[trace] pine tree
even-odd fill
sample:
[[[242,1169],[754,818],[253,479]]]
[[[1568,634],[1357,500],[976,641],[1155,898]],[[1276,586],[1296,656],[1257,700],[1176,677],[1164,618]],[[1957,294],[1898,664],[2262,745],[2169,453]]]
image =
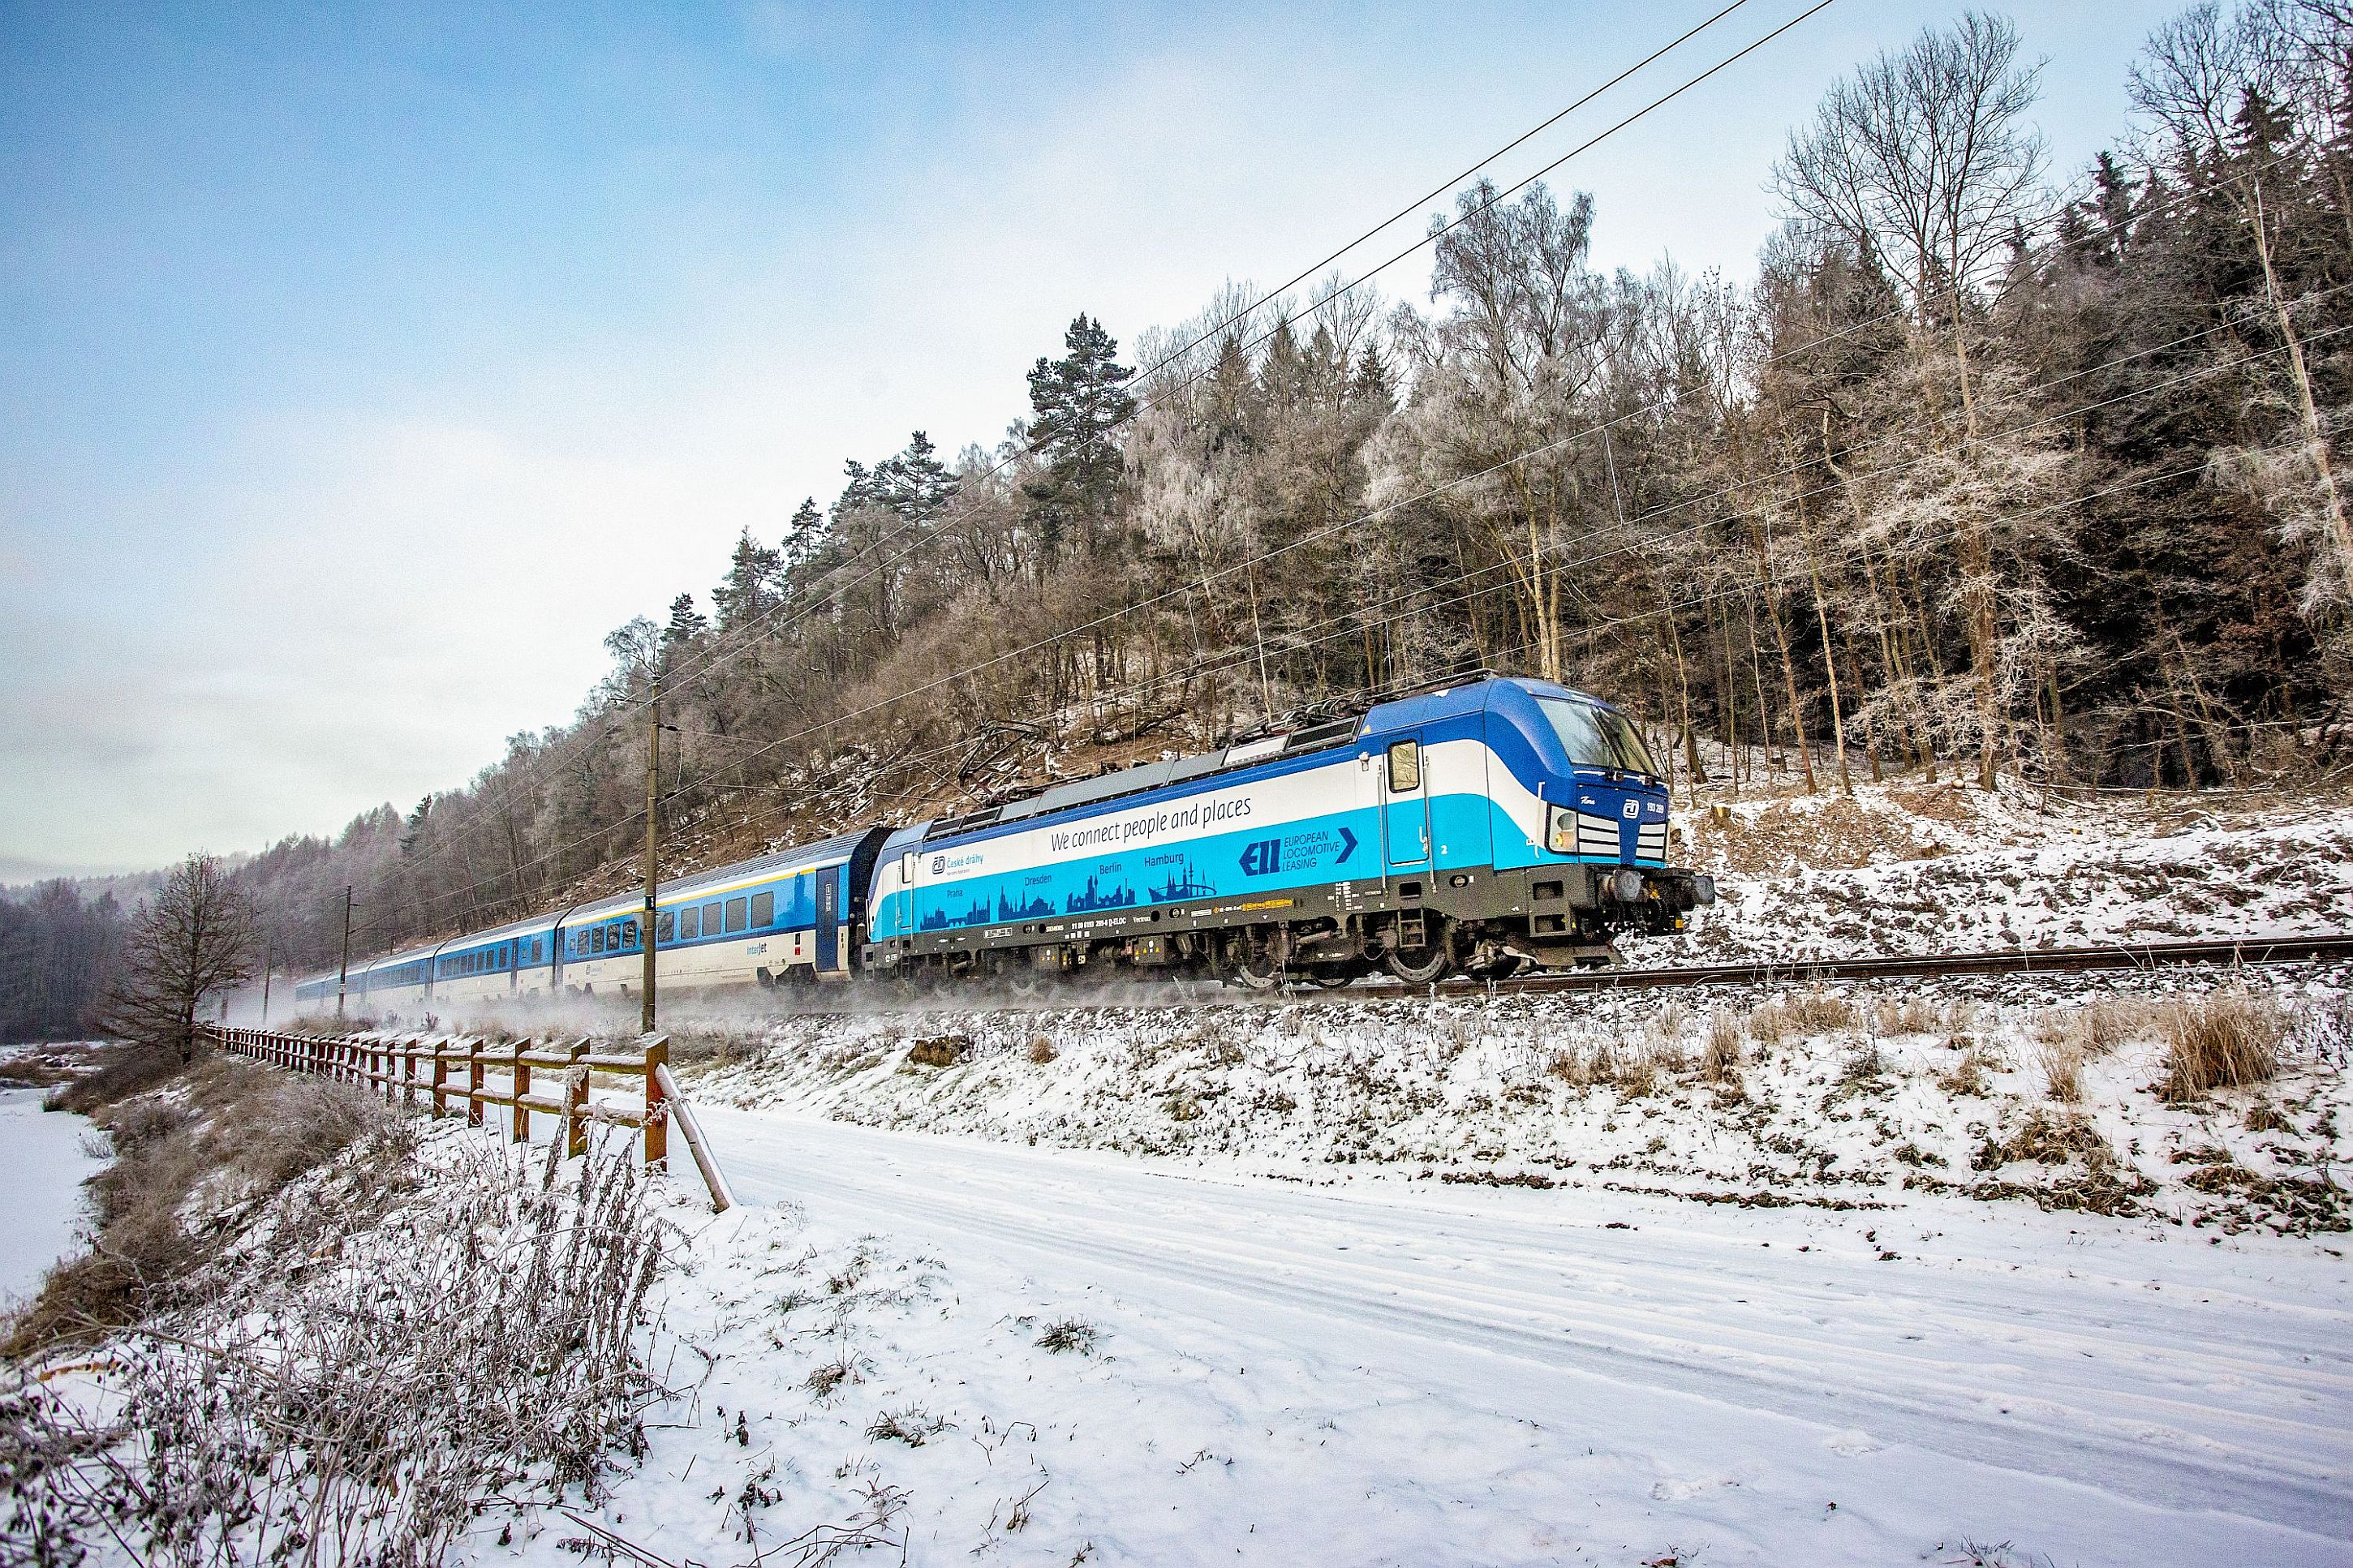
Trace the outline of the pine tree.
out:
[[[399,850],[404,857],[414,855],[428,826],[434,803],[432,795],[428,795],[420,800],[417,805],[406,817],[399,840]]]
[[[937,519],[954,498],[957,482],[954,475],[936,458],[934,447],[924,431],[913,431],[908,448],[878,465],[871,477],[871,493],[875,501],[898,514],[905,521],[921,526]]]
[[[815,560],[825,549],[828,534],[828,520],[811,497],[807,497],[788,521],[787,531],[781,546],[781,554],[786,571],[798,570]]]
[[[710,623],[696,608],[693,595],[690,593],[681,593],[671,603],[669,621],[662,633],[662,639],[665,648],[691,641],[707,632]]]
[[[1121,485],[1124,459],[1113,432],[1134,414],[1134,400],[1124,388],[1134,371],[1116,363],[1118,345],[1099,322],[1082,313],[1065,332],[1066,356],[1055,362],[1040,357],[1028,375],[1033,416],[1029,427],[1029,440],[1045,466],[1045,475],[1024,488],[1049,552],[1057,549],[1075,527],[1090,532],[1110,513]]]
[[[723,632],[756,620],[772,609],[776,602],[776,584],[783,566],[783,552],[754,542],[746,529],[739,534],[725,578],[712,593],[717,626]]]

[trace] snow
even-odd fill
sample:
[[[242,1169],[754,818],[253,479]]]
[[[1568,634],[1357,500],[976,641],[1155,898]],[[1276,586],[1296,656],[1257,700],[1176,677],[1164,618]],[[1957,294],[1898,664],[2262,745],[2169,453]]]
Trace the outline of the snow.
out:
[[[1328,1184],[1389,1175],[1410,1181],[1679,1193],[1715,1203],[1841,1209],[1942,1191],[2223,1227],[2343,1228],[2353,1212],[2334,1173],[2353,1162],[2353,1000],[2343,968],[2294,965],[2255,976],[2246,995],[2286,1020],[2280,1076],[2263,1089],[2175,1102],[2163,1095],[2166,1018],[2230,980],[2215,972],[1947,980],[1900,985],[1718,986],[1694,997],[1647,992],[1444,998],[872,1014],[783,1021],[690,1081],[697,1104],[795,1111],[872,1126],[1167,1158],[1207,1172]],[[2047,1095],[2052,1054],[2080,1053],[2081,1100],[2057,1103]],[[1711,1081],[1704,1068],[1713,1042],[1737,1056]],[[917,1049],[961,1058],[945,1068],[918,1067]],[[2121,1037],[2103,1046],[2084,1043],[2094,1024]]]
[[[584,1557],[669,1563],[872,1562],[1754,1564],[2353,1564],[2353,1285],[2345,1169],[2353,1160],[2353,969],[2311,963],[2239,974],[2192,971],[1654,993],[1205,1000],[1183,990],[999,1010],[964,998],[821,1016],[675,1018],[674,1056],[743,1205],[712,1217],[681,1151],[665,1204],[679,1235],[648,1341],[669,1396],[646,1412],[646,1445],[596,1500],[487,1510],[462,1545],[466,1561],[574,1568]],[[1981,946],[2348,927],[2353,909],[2353,811],[2327,801],[2199,813],[1903,784],[1733,803],[1694,822],[1694,859],[1723,874],[1726,905],[1638,960]],[[2259,1087],[2168,1097],[2166,1031],[2221,992],[2280,1018],[2279,1074]],[[2052,1092],[2062,1057],[2081,1074],[2079,1097]]]
[[[663,1302],[680,1399],[652,1418],[649,1454],[593,1515],[597,1526],[676,1563],[745,1559],[747,1518],[768,1552],[816,1525],[846,1523],[876,1495],[898,1504],[884,1536],[913,1563],[2353,1563],[2353,1393],[2339,1351],[2353,1319],[2353,1275],[2337,1249],[2254,1235],[2228,1238],[1930,1196],[1893,1214],[1710,1208],[1628,1194],[1469,1190],[1377,1182],[1324,1191],[1099,1154],[864,1129],[796,1116],[709,1109],[704,1116],[748,1208],[691,1223],[690,1261]],[[478,1561],[575,1562],[581,1528],[543,1510],[501,1550],[487,1520],[471,1549]],[[1094,1331],[1091,1352],[1041,1348],[1044,1326],[1073,1319]],[[852,1365],[852,1379],[820,1395],[807,1379],[829,1361]],[[916,1447],[870,1431],[886,1411],[926,1439]]]
[[[853,1521],[911,1562],[2353,1563],[2353,1388],[2341,1352],[2353,1315],[2344,1169],[2353,1159],[2353,974],[2318,963],[2274,969],[1441,999],[1107,995],[1012,1011],[965,1001],[730,1023],[678,1035],[690,1088],[739,1193],[757,1208],[702,1221],[665,1309],[695,1389],[596,1521],[673,1562],[733,1560]],[[1694,858],[1723,874],[1727,904],[1635,962],[2346,929],[2353,908],[2353,813],[2329,802],[2224,815],[1913,786],[1736,803],[1696,824]],[[2162,1093],[2168,1023],[2225,991],[2284,1024],[2276,1079],[2178,1100]],[[582,1527],[542,1515],[510,1551],[551,1564],[583,1550]],[[1037,1342],[1065,1321],[1091,1330],[1084,1353]],[[2073,1054],[2081,1098],[2052,1098],[2052,1062]],[[855,1374],[822,1394],[807,1380],[829,1362]],[[887,1412],[922,1445],[875,1436]]]
[[[1640,964],[1990,950],[2343,931],[2353,915],[2353,812],[2339,799],[2241,798],[2235,810],[2217,803],[2074,802],[2015,784],[1991,795],[1957,783],[1860,784],[1852,798],[1832,792],[1717,803],[1678,815],[1688,829],[1685,858],[1717,876],[1722,904],[1695,917],[1688,936],[1621,941],[1627,961]]]
[[[83,1117],[41,1110],[44,1089],[0,1088],[0,1313],[32,1294],[47,1268],[77,1246],[84,1213],[81,1184],[104,1163],[90,1152],[90,1126]]]

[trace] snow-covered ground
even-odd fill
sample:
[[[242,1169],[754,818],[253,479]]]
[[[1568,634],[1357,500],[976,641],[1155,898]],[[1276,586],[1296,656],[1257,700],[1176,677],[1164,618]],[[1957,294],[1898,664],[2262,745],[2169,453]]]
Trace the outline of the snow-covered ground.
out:
[[[1217,1175],[1253,1174],[1324,1185],[1372,1179],[1675,1194],[1711,1204],[1843,1209],[1936,1192],[2232,1229],[2341,1231],[2353,1218],[2343,1174],[2353,1163],[2353,971],[2299,965],[2235,982],[2224,972],[1966,979],[1898,984],[1381,1000],[902,1013],[786,1020],[733,1048],[734,1059],[689,1069],[698,1100],[899,1129],[1164,1158]],[[2167,1093],[2168,1032],[2209,1006],[2218,986],[2281,1032],[2278,1077],[2260,1088],[2184,1097]]]
[[[2232,1237],[1917,1194],[1898,1211],[1742,1210],[1642,1195],[1361,1184],[1337,1192],[1181,1170],[1133,1159],[863,1129],[783,1114],[709,1110],[704,1116],[748,1207],[690,1226],[689,1264],[663,1300],[675,1405],[652,1416],[648,1456],[594,1513],[539,1511],[501,1548],[487,1519],[471,1545],[478,1560],[566,1563],[618,1538],[671,1562],[810,1561],[802,1549],[860,1531],[913,1562],[1388,1563],[2337,1563],[2353,1562],[2353,1387],[2341,1351],[2353,1321],[2353,1272],[2337,1247],[2255,1235]]]
[[[2352,1264],[2353,966],[1489,997],[1207,999],[1183,990],[997,1011],[964,999],[818,1016],[710,1016],[675,1029],[677,1058],[744,1205],[708,1216],[682,1155],[666,1213],[680,1234],[651,1341],[670,1398],[646,1411],[646,1444],[597,1503],[485,1511],[462,1546],[476,1563],[701,1564],[904,1562],[1729,1564],[2353,1564]],[[1636,962],[2353,928],[2353,813],[2335,803],[2277,801],[2232,812],[2127,802],[2092,807],[1907,784],[1737,803],[1690,819],[1692,858],[1723,874],[1728,900],[1690,940],[1636,948]],[[2171,1038],[2221,1015],[2274,1047],[2278,1072],[2253,1087],[2200,1090],[2167,1084]]]
[[[1683,837],[1679,858],[1716,874],[1724,903],[1698,916],[1689,935],[1620,942],[1633,963],[1967,951],[2342,931],[2353,925],[2353,811],[2340,796],[2221,795],[2192,804],[2175,796],[2076,801],[2014,784],[1990,795],[1954,780],[1932,786],[1914,780],[1806,795],[1711,800],[1676,811]]]
[[[703,1226],[696,1301],[671,1320],[712,1358],[699,1397],[733,1414],[660,1436],[605,1526],[702,1562],[857,1515],[918,1562],[2353,1563],[2353,1268],[2346,1260],[2353,1139],[2353,972],[2311,967],[1439,1000],[1119,996],[1016,1011],[952,1003],[682,1030],[691,1087],[741,1193],[795,1205]],[[1915,785],[1739,804],[1694,822],[1694,858],[1722,872],[1729,898],[1690,942],[1641,944],[1634,962],[2353,929],[2353,814],[2324,802],[2198,816],[2133,802],[2094,809]],[[2278,1032],[2279,1075],[2258,1087],[2185,1094],[2166,1085],[2170,1037],[2221,1002]]]
[[[75,1247],[85,1211],[82,1183],[104,1163],[94,1152],[90,1124],[83,1117],[41,1110],[45,1089],[0,1087],[0,1316],[31,1294],[48,1268]]]

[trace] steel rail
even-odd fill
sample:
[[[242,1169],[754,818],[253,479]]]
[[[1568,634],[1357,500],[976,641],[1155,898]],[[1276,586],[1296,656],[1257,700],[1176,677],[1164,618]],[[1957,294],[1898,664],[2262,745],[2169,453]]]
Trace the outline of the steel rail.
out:
[[[1416,987],[1388,979],[1332,988],[1297,982],[1261,993],[1193,976],[1160,978],[1138,973],[1094,985],[1083,983],[1050,985],[1025,995],[987,983],[916,991],[885,982],[852,984],[857,1000],[836,1001],[831,985],[809,992],[797,1005],[779,1002],[774,1016],[798,1019],[889,1012],[1035,1013],[1103,1007],[1147,1007],[1180,1004],[1289,1004],[1310,998],[1345,1004],[1414,999],[1461,999],[1557,992],[1686,988],[1722,984],[1799,984],[1841,981],[2151,970],[2198,965],[2260,966],[2308,962],[2353,961],[2353,934],[2327,933],[1924,954],[1880,954],[1646,967],[1599,967],[1479,981],[1460,977]]]
[[[2353,934],[2327,934],[2108,944],[2082,947],[2000,950],[1957,953],[1805,958],[1715,964],[1595,969],[1525,976],[1496,982],[1497,992],[1666,988],[1725,984],[1782,984],[1860,979],[2082,973],[2094,971],[2142,970],[2189,965],[2262,965],[2302,962],[2353,959]],[[1480,983],[1453,981],[1436,987],[1439,995],[1481,991]]]

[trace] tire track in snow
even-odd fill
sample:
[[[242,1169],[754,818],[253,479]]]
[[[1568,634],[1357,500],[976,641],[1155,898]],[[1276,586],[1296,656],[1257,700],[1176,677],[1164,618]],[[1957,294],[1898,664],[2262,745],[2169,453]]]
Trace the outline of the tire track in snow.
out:
[[[1594,1194],[1558,1194],[1577,1213],[1554,1222],[1357,1193],[1310,1193],[1271,1183],[1216,1181],[1106,1160],[709,1107],[702,1111],[744,1197],[792,1199],[954,1257],[977,1245],[1047,1281],[1113,1285],[1124,1299],[1217,1322],[1242,1304],[1294,1314],[1324,1347],[1371,1328],[1417,1342],[1826,1423],[2011,1470],[2057,1476],[2173,1508],[2208,1507],[2342,1538],[2353,1517],[2353,1381],[2337,1369],[2353,1313],[2220,1288],[2148,1291],[2137,1281],[2047,1267],[1992,1277],[1759,1248],[1748,1238],[1676,1228],[1672,1204],[1609,1197],[1600,1208],[1641,1215],[1645,1232],[1599,1231]],[[1839,1226],[1785,1215],[1743,1215],[1777,1243]],[[1485,1388],[1450,1391],[1506,1410],[1518,1391],[1507,1367]]]

